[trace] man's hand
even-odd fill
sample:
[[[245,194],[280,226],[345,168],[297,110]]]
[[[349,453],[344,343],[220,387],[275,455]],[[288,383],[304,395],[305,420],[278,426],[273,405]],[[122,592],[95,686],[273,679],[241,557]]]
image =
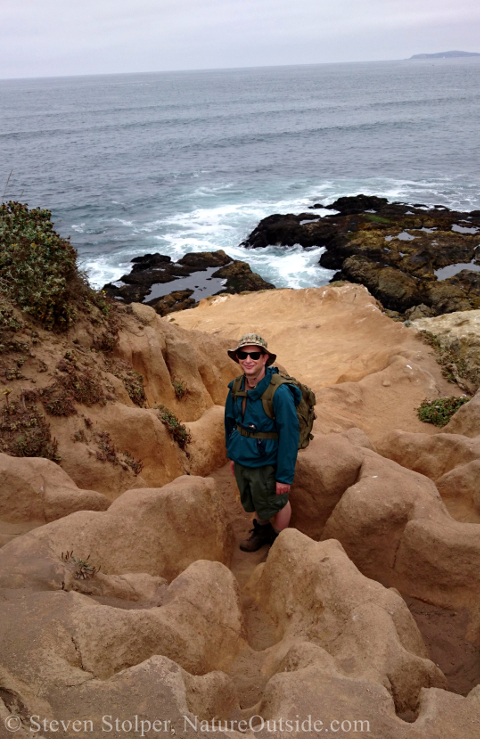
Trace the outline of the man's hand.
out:
[[[232,460],[230,460],[230,468],[232,475],[236,474],[234,472],[234,461]]]
[[[285,494],[289,492],[291,486],[287,484],[276,482],[276,494],[279,495]]]

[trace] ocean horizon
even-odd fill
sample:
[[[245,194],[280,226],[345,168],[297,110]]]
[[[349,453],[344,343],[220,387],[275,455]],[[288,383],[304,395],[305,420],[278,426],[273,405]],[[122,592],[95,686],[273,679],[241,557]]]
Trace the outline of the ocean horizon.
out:
[[[302,212],[315,203],[330,204],[340,196],[364,193],[410,203],[437,204],[461,210],[480,209],[480,183],[477,137],[480,90],[480,61],[478,57],[420,61],[352,62],[327,64],[4,80],[0,82],[1,107],[0,134],[1,161],[0,180],[2,191],[12,169],[5,197],[51,210],[58,232],[70,237],[93,286],[99,287],[129,271],[131,258],[156,251],[176,259],[188,252],[224,249],[231,257],[249,262],[252,268],[277,286],[304,287],[326,284],[333,274],[317,265],[322,248],[274,247],[248,251],[240,245],[261,218],[273,213]]]

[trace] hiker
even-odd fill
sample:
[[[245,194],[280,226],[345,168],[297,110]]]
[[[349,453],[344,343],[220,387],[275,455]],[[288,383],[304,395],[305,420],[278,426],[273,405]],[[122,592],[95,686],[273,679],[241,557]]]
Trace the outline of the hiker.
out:
[[[289,525],[291,514],[289,491],[294,475],[299,443],[299,424],[296,408],[302,397],[302,391],[293,385],[281,383],[273,392],[273,418],[269,418],[262,402],[262,396],[271,384],[271,378],[279,369],[271,367],[277,356],[268,350],[266,341],[258,334],[248,333],[240,339],[236,348],[228,351],[229,357],[240,365],[243,375],[230,383],[225,409],[225,423],[227,455],[240,492],[242,506],[246,512],[256,512],[249,538],[239,543],[242,551],[255,552],[265,544],[272,544],[278,534]]]

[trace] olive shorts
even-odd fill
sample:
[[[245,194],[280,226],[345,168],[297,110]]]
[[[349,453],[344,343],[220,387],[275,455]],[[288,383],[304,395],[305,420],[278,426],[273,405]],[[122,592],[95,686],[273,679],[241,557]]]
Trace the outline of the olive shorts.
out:
[[[287,504],[289,497],[288,493],[276,495],[276,468],[273,464],[254,468],[246,467],[234,462],[234,472],[244,510],[248,512],[256,512],[258,517],[263,520],[269,520]]]

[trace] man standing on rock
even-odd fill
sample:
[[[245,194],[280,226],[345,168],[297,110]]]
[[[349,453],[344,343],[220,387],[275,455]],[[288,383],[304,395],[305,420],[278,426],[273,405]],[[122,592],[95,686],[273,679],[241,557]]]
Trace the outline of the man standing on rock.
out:
[[[291,515],[289,492],[294,476],[299,440],[299,425],[296,408],[301,399],[301,391],[293,385],[283,384],[278,386],[273,395],[273,420],[265,412],[262,397],[269,387],[272,376],[279,370],[271,366],[277,357],[267,349],[267,343],[259,334],[249,333],[240,339],[236,348],[228,351],[229,357],[239,364],[243,372],[242,380],[230,382],[225,409],[225,424],[227,453],[240,493],[242,505],[246,512],[256,512],[249,538],[239,543],[242,551],[255,552],[264,545],[273,543],[278,533],[288,526]]]

